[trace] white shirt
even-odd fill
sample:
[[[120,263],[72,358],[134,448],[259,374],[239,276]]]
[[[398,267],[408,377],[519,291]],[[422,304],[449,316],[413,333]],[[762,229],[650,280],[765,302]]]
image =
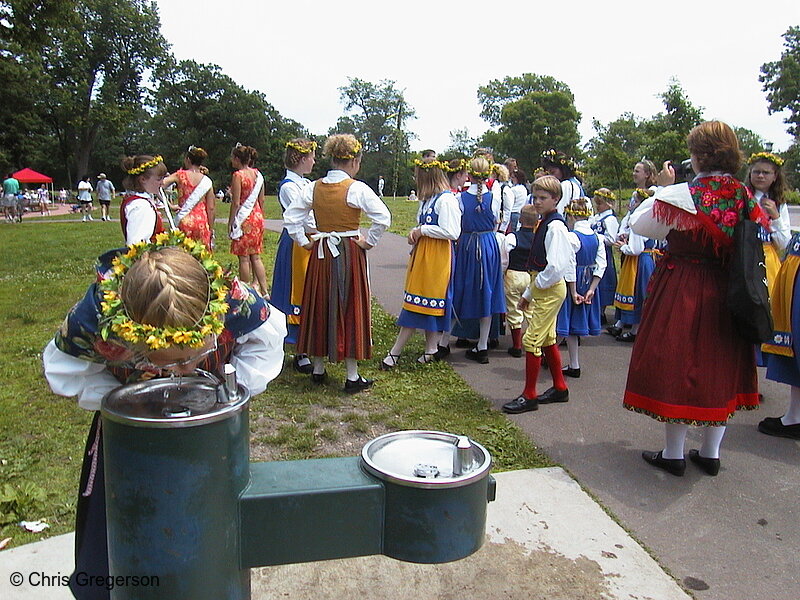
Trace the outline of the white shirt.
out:
[[[573,246],[576,252],[580,249],[581,245],[580,239],[575,232],[587,235],[595,235],[599,241],[594,263],[593,276],[601,278],[605,272],[607,264],[605,249],[603,243],[603,237],[592,230],[589,221],[585,220],[575,221],[573,231],[569,234],[573,240]]]
[[[455,195],[451,191],[446,191],[438,197],[435,209],[438,215],[438,225],[434,225],[424,224],[419,227],[420,233],[424,236],[439,239],[457,240],[461,232],[461,212],[458,201]],[[430,198],[421,204],[417,214],[418,222],[421,215],[428,210],[435,199]]]
[[[512,208],[512,212],[517,213],[521,211],[522,206],[524,206],[527,201],[529,193],[527,187],[523,184],[517,184],[510,187],[514,195],[514,203]]]
[[[573,199],[576,199],[581,197],[583,193],[582,187],[570,179],[561,181],[562,192],[562,196],[555,209],[563,216],[566,208]],[[592,210],[590,202],[587,206]]]
[[[92,201],[91,192],[93,189],[91,185],[88,181],[80,181],[77,186],[78,192],[78,197],[80,201]]]
[[[348,206],[362,210],[371,222],[366,238],[367,243],[374,246],[391,223],[391,214],[386,206],[369,186],[363,182],[355,180],[348,190],[346,200]],[[309,240],[304,231],[304,226],[312,209],[313,201],[313,193],[316,182],[312,182],[304,188],[301,196],[291,203],[284,213],[284,225],[288,233],[299,245],[304,246],[309,245]],[[322,183],[337,183],[352,178],[343,170],[333,169],[322,179]]]
[[[266,322],[256,329],[236,339],[230,362],[236,369],[238,382],[245,386],[253,396],[264,391],[268,383],[280,374],[284,358],[283,344],[286,333],[285,314],[270,304],[270,314]],[[122,385],[103,364],[82,359],[60,351],[52,339],[44,349],[43,360],[45,376],[53,392],[58,395],[70,397],[77,396],[79,406],[87,410],[99,410],[103,396]]]
[[[152,236],[155,229],[156,219],[156,209],[154,205],[150,200],[151,196],[145,193],[131,192],[126,192],[126,194],[136,194],[137,197],[129,202],[125,207],[126,227],[125,236],[127,246],[141,241],[149,241]]]
[[[496,198],[500,207],[498,231],[504,234],[508,228],[510,221],[511,215],[515,202],[515,196],[510,183],[496,180],[492,186],[493,204]]]
[[[580,247],[576,236],[571,236],[566,224],[558,219],[549,223],[545,238],[545,247],[547,259],[547,267],[531,279],[531,285],[522,296],[529,300],[532,296],[531,289],[533,285],[539,289],[548,289],[563,279],[568,282],[576,282],[576,266],[575,255],[576,249]],[[574,246],[577,241],[578,247]]]
[[[284,212],[290,205],[294,201],[301,197],[304,189],[311,184],[310,180],[290,170],[286,170],[285,179],[291,180],[281,185],[278,199]],[[317,231],[312,209],[309,213],[308,218],[305,224],[305,229],[306,233],[313,233]]]
[[[770,220],[770,225],[771,233],[770,237],[773,245],[780,255],[784,252],[791,238],[791,230],[789,213],[787,203],[785,202],[778,206],[779,218]],[[760,207],[765,194],[763,192],[756,190],[753,194]]]

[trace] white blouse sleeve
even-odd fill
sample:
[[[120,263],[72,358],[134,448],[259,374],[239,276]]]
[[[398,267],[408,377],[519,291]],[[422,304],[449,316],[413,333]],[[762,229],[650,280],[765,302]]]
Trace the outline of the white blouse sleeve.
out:
[[[771,220],[771,240],[773,245],[781,256],[785,250],[791,238],[791,232],[788,205],[784,202],[779,209],[779,218]]]
[[[391,215],[388,208],[372,189],[366,184],[360,181],[356,181],[348,188],[347,200],[347,204],[352,207],[361,209],[371,222],[366,238],[367,243],[374,247],[377,243],[382,235],[391,224]]]
[[[532,283],[539,289],[545,289],[553,286],[561,279],[571,282],[576,281],[576,270],[575,251],[565,224],[560,221],[553,221],[549,224],[545,237],[545,246],[548,265],[544,270],[537,274]]]
[[[606,253],[603,241],[603,236],[597,235],[599,242],[595,260],[595,267],[593,270],[593,275],[602,278],[607,268],[607,262]]]
[[[77,397],[79,406],[87,410],[95,411],[100,409],[101,401],[106,394],[122,384],[107,370],[104,364],[81,359],[68,354],[58,349],[52,339],[44,349],[43,354],[44,375],[54,394],[69,397]]]
[[[626,255],[637,256],[641,254],[644,251],[647,238],[636,233],[632,230],[629,236],[628,243],[620,247],[620,252]]]
[[[438,225],[421,225],[419,229],[423,236],[440,239],[456,240],[460,236],[461,230],[461,213],[455,196],[449,192],[445,192],[437,200],[436,205],[438,216]]]
[[[617,239],[619,231],[619,223],[615,215],[612,214],[603,221],[606,232],[602,238],[603,244],[611,246]]]
[[[270,313],[268,319],[258,328],[237,338],[230,361],[237,372],[237,380],[249,390],[252,396],[262,393],[266,388],[268,383],[277,377],[282,370],[284,358],[284,339],[287,332],[285,314],[270,304]]]
[[[150,202],[144,199],[135,199],[125,206],[125,213],[127,221],[126,226],[126,244],[129,245],[142,241],[149,241],[155,231],[156,215],[155,210]]]
[[[313,203],[313,193],[315,182],[312,183],[304,187],[301,193],[296,197],[286,209],[283,214],[284,227],[286,228],[287,232],[298,245],[305,246],[310,242],[306,235],[305,226],[309,219]]]

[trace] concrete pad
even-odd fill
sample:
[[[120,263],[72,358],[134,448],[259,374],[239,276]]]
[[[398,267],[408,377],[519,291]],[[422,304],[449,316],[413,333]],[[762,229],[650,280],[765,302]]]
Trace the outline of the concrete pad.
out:
[[[416,600],[476,598],[498,598],[526,600],[686,600],[690,598],[626,532],[616,523],[560,467],[497,473],[497,500],[488,505],[486,542],[481,550],[466,559],[442,565],[418,565],[378,556],[252,569],[252,591],[254,600],[314,598],[318,600],[359,597],[388,599],[412,597]],[[72,597],[65,583],[72,569],[74,536],[70,534],[0,552],[0,598],[7,600],[65,600]],[[13,573],[21,573],[25,582],[16,588],[10,582]],[[42,585],[43,574],[50,578],[50,585]]]

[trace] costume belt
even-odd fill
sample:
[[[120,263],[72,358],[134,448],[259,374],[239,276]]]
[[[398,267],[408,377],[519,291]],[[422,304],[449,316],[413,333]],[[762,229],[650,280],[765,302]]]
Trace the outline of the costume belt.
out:
[[[320,232],[310,235],[311,239],[316,242],[326,241],[331,254],[335,258],[339,256],[340,252],[338,248],[342,241],[342,238],[353,237],[357,237],[361,234],[359,230],[349,230],[351,231],[339,232]],[[324,251],[323,244],[319,242],[317,249],[317,255],[318,259],[324,259]]]

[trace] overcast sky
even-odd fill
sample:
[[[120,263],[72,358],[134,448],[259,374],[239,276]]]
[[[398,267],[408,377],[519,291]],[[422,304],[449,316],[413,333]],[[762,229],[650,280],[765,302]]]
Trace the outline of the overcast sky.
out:
[[[382,79],[394,80],[418,115],[408,126],[419,137],[411,142],[413,150],[431,147],[441,151],[449,145],[449,131],[467,127],[474,138],[489,127],[479,117],[476,89],[489,81],[528,72],[555,77],[570,86],[582,119],[579,127],[584,143],[593,135],[592,119],[607,123],[627,111],[646,118],[664,109],[657,95],[666,89],[671,77],[677,77],[692,103],[704,107],[704,116],[753,130],[784,151],[791,143],[781,114],[768,115],[765,95],[758,80],[760,65],[780,58],[785,30],[800,23],[799,0],[772,0],[766,3],[697,0],[693,2],[593,1],[546,3],[532,1],[486,2],[348,0],[341,2],[266,0],[158,0],[164,34],[177,58],[216,64],[245,89],[261,91],[282,115],[300,122],[315,134],[325,134],[342,113],[338,88],[346,84],[348,76],[376,82]]]

